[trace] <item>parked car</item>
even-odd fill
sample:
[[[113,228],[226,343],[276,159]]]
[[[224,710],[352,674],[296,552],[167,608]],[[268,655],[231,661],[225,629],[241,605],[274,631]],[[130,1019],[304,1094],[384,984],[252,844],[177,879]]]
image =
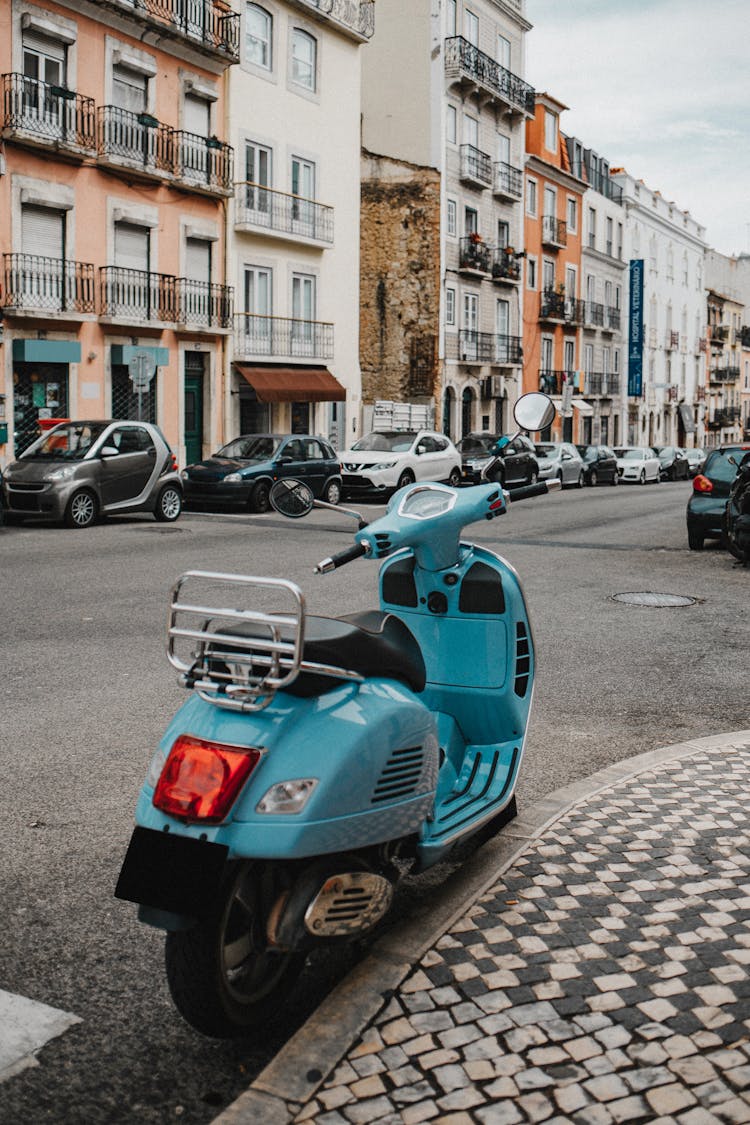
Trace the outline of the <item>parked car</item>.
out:
[[[640,484],[645,484],[649,481],[660,482],[660,463],[655,451],[650,447],[626,446],[624,447],[616,447],[615,451],[618,462],[618,470],[621,482],[636,482]]]
[[[680,479],[687,480],[689,475],[688,461],[679,447],[666,446],[654,448],[660,463],[660,476],[662,480],[676,480]]]
[[[221,448],[211,457],[188,466],[182,472],[186,507],[194,508],[238,507],[262,513],[270,509],[269,494],[272,483],[282,477],[292,477],[304,481],[312,490],[315,497],[332,504],[338,503],[342,493],[341,471],[338,457],[329,443],[322,438],[306,434],[265,434],[242,435]]]
[[[608,483],[616,486],[619,482],[618,464],[614,451],[611,447],[603,445],[576,445],[583,461],[585,480],[588,485],[595,486],[601,483]]]
[[[692,449],[683,449],[683,452],[688,462],[688,474],[690,478],[694,477],[697,473],[702,472],[706,458],[706,454],[704,450],[700,448],[694,448]]]
[[[511,488],[536,483],[539,475],[539,469],[535,453],[534,445],[529,438],[519,434],[502,450],[502,462],[493,472],[492,478],[506,488]],[[484,432],[467,434],[456,444],[462,458],[462,475],[465,483],[476,484],[480,482],[482,471],[493,458],[492,450],[502,435]]]
[[[584,463],[576,446],[570,442],[548,443],[536,443],[535,450],[539,468],[539,476],[541,480],[556,479],[560,480],[563,487],[570,486],[583,487],[585,476]]]
[[[340,455],[344,495],[357,495],[372,493],[390,493],[415,481],[445,481],[456,487],[462,482],[461,455],[450,439],[436,432],[421,430],[372,432],[365,435]]]
[[[737,473],[739,463],[746,452],[750,449],[750,445],[735,444],[708,451],[703,471],[693,479],[693,491],[688,502],[686,512],[688,543],[690,550],[702,550],[706,538],[720,539],[722,535],[722,522],[731,487]]]
[[[159,428],[149,423],[111,420],[65,421],[44,433],[3,471],[3,491],[7,522],[17,522],[31,516],[63,521],[71,528],[83,528],[93,524],[99,515],[148,511],[161,521],[175,521],[181,513],[183,500],[182,486],[175,456]]]

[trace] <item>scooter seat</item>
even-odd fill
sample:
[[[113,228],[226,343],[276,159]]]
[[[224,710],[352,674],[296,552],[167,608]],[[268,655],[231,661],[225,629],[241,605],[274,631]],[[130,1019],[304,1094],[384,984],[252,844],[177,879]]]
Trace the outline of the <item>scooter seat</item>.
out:
[[[416,692],[422,692],[426,682],[426,668],[418,642],[406,625],[392,614],[379,611],[365,611],[336,618],[307,616],[305,620],[305,634],[302,657],[303,662],[328,665],[352,671],[366,677],[381,677],[399,680]],[[310,697],[332,690],[342,682],[339,678],[304,670],[285,690],[297,696]],[[250,635],[249,629],[235,628],[224,632],[246,636]]]

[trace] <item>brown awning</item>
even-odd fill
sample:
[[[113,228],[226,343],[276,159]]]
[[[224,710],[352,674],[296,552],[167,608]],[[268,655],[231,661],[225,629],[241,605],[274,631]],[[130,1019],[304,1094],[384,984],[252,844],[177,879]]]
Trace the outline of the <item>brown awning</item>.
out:
[[[346,401],[346,390],[333,375],[324,367],[274,367],[235,363],[234,367],[255,391],[259,400],[264,403],[301,401],[318,402]]]

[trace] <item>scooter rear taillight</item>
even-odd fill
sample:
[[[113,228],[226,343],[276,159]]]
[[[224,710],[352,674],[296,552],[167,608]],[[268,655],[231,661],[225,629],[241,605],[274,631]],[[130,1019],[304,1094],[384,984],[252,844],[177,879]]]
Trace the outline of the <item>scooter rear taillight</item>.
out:
[[[159,778],[153,797],[154,806],[169,815],[183,820],[216,823],[223,821],[246,781],[257,765],[262,753],[259,749],[229,746],[181,734],[174,743]]]
[[[693,490],[700,493],[708,493],[713,491],[713,484],[710,479],[701,474],[697,474],[693,480]]]

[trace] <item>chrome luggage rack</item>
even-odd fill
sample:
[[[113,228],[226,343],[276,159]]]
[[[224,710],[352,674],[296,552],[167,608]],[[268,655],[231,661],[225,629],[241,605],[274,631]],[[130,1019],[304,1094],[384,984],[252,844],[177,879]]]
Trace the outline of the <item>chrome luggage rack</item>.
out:
[[[183,686],[195,690],[202,699],[224,708],[240,711],[260,711],[271,702],[276,692],[290,686],[302,671],[361,682],[364,677],[347,669],[303,661],[303,652],[306,609],[304,595],[297,585],[288,580],[200,571],[188,571],[172,587],[169,612],[167,654],[170,664],[178,670]],[[235,599],[241,589],[268,590],[284,596],[291,608],[280,612],[263,612],[251,609],[219,607],[203,604],[197,589],[209,583]],[[185,588],[189,582],[196,601],[186,599]],[[184,653],[188,642],[195,642],[195,647]],[[238,632],[226,632],[234,626]],[[251,625],[252,631],[242,630]]]

